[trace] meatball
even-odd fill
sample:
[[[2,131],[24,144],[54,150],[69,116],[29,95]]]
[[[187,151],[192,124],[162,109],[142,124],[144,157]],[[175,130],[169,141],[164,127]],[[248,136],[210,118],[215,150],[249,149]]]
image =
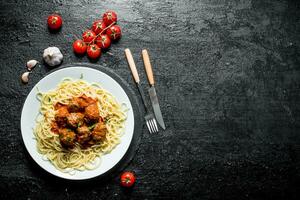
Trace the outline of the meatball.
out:
[[[80,105],[83,107],[85,107],[91,104],[96,103],[96,100],[92,98],[87,96],[85,94],[80,97],[79,98]]]
[[[63,128],[64,129],[59,129],[59,138],[62,145],[66,147],[72,147],[74,146],[75,138],[76,140],[76,135],[73,131],[69,129]]]
[[[55,115],[55,120],[59,126],[64,126],[66,125],[66,121],[69,114],[67,107],[68,106],[61,106],[57,111]]]
[[[66,105],[59,102],[57,102],[54,106],[55,110],[57,110],[62,107],[66,106]]]
[[[78,112],[84,109],[82,108],[84,107],[81,107],[78,101],[78,98],[73,98],[68,105],[68,108],[69,112]]]
[[[54,119],[51,123],[51,131],[54,133],[59,133],[59,127],[56,121]]]
[[[67,117],[67,121],[68,125],[74,128],[76,128],[82,124],[83,124],[84,120],[84,115],[81,113],[70,113]]]
[[[87,95],[83,95],[79,97],[76,97],[72,98],[68,106],[69,111],[72,112],[79,112],[84,110],[84,108],[91,104],[96,102],[97,101],[93,99],[90,97],[85,96]]]
[[[106,135],[107,131],[107,129],[104,123],[97,123],[94,128],[92,132],[92,139],[96,141],[99,141],[104,139]]]
[[[85,125],[82,126],[77,128],[77,134],[80,135],[90,135],[90,133],[91,133],[89,128]]]
[[[85,108],[85,117],[88,123],[89,122],[94,122],[98,120],[99,118],[99,112],[98,105],[96,103],[92,103],[94,104],[91,104]]]
[[[78,143],[83,144],[90,140],[90,137],[91,133],[88,127],[84,125],[85,126],[78,127],[77,130],[77,139]]]

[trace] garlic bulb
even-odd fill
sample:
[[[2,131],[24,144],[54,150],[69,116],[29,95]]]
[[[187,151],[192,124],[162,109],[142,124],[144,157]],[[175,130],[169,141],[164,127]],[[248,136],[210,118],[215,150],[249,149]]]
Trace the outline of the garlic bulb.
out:
[[[43,58],[48,65],[50,66],[54,66],[58,65],[62,62],[63,56],[60,50],[58,49],[60,48],[54,47],[49,47],[45,49],[43,54]]]
[[[22,82],[24,83],[28,83],[29,79],[29,76],[30,72],[24,72],[21,77]]]
[[[29,60],[26,65],[28,70],[30,71],[37,65],[38,61],[36,60]]]

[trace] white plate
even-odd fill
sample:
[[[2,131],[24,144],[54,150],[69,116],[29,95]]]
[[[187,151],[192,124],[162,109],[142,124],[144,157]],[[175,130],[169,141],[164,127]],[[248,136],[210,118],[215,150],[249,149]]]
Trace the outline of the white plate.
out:
[[[56,71],[46,76],[35,85],[27,97],[23,107],[21,118],[21,130],[24,143],[30,155],[43,169],[56,176],[67,179],[76,180],[80,180],[92,178],[103,174],[112,168],[122,159],[130,145],[133,136],[134,126],[134,118],[132,106],[128,97],[122,87],[112,78],[108,75],[100,71],[85,67],[68,67]],[[128,117],[125,123],[125,133],[121,138],[121,143],[117,145],[112,152],[101,157],[102,161],[99,167],[93,170],[78,171],[73,175],[68,173],[64,173],[55,168],[49,161],[44,160],[42,155],[37,152],[36,142],[33,130],[36,124],[35,119],[39,112],[40,104],[36,97],[37,92],[37,88],[44,93],[55,88],[60,83],[63,78],[70,77],[76,79],[80,78],[81,74],[83,75],[83,79],[89,83],[94,82],[98,83],[113,95],[119,103],[125,103],[129,109],[128,113]]]

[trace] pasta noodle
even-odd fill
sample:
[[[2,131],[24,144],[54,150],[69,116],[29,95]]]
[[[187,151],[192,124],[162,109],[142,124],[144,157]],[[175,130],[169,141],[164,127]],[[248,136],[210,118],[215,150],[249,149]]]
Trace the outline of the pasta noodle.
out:
[[[126,107],[118,103],[110,93],[102,88],[99,84],[95,83],[90,84],[81,79],[75,80],[66,77],[55,89],[44,93],[38,92],[37,97],[41,103],[40,111],[41,117],[38,117],[36,126],[34,132],[37,142],[37,148],[39,153],[42,154],[50,160],[56,168],[62,171],[66,171],[72,169],[80,170],[93,169],[99,166],[101,155],[111,152],[120,142],[120,137],[124,132],[125,127],[124,126],[126,118]],[[51,131],[51,123],[55,117],[55,110],[54,105],[59,102],[59,103],[68,104],[70,99],[74,97],[78,97],[84,94],[99,101],[97,103],[99,108],[100,116],[105,119],[107,131],[106,138],[102,141],[87,148],[82,148],[77,142],[74,147],[69,149],[62,146],[58,134]]]

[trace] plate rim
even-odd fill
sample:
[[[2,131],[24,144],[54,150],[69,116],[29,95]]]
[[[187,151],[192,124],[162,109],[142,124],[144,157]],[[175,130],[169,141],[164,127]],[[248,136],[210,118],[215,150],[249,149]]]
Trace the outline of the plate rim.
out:
[[[42,78],[36,82],[30,90],[28,94],[27,94],[22,106],[21,112],[20,123],[20,129],[23,143],[27,152],[30,156],[30,157],[39,167],[41,169],[45,172],[59,178],[72,181],[80,181],[93,179],[104,176],[115,168],[124,158],[128,152],[132,145],[136,130],[136,113],[134,110],[134,106],[133,100],[128,93],[133,91],[129,88],[125,89],[126,84],[123,83],[124,81],[118,74],[111,69],[106,68],[101,65],[92,64],[88,63],[73,63],[69,64],[63,65],[44,74]],[[71,178],[66,176],[62,176],[58,174],[52,172],[39,164],[38,162],[33,156],[30,152],[25,142],[22,130],[22,118],[25,105],[28,99],[28,97],[33,91],[36,85],[43,81],[43,80],[51,74],[68,68],[85,68],[90,70],[94,70],[103,73],[108,76],[112,79],[119,85],[126,95],[130,103],[132,108],[133,120],[133,132],[128,146],[118,161],[103,173],[94,175],[87,177],[81,178],[79,177],[75,178]]]

